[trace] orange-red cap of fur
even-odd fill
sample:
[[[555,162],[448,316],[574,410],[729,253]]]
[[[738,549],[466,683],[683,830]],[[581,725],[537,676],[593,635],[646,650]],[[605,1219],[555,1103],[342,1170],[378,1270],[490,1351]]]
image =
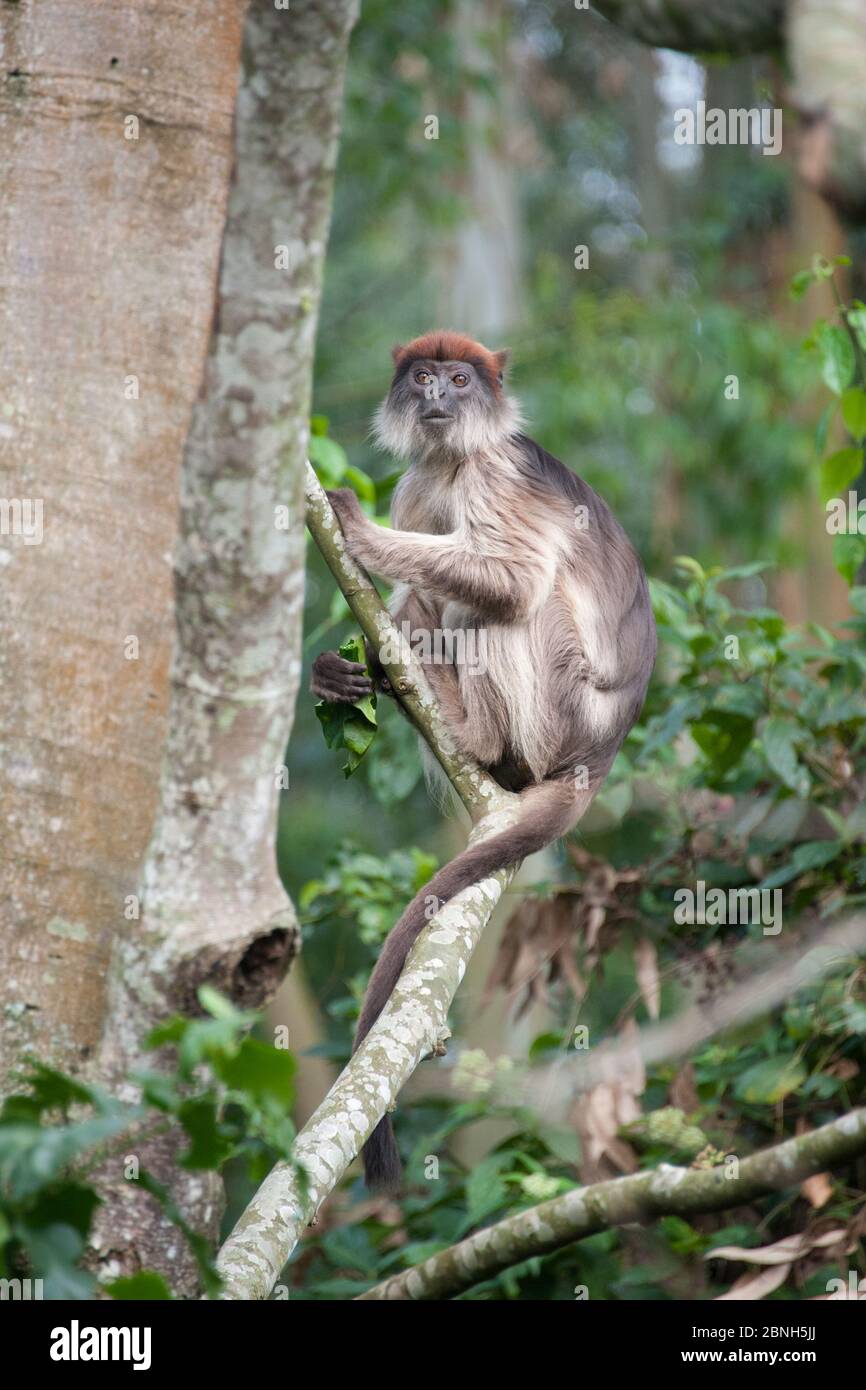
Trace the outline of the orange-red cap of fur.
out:
[[[508,356],[507,350],[492,352],[482,344],[461,333],[441,330],[428,332],[405,345],[398,345],[391,351],[396,368],[394,381],[399,380],[414,361],[423,360],[468,362],[482,375],[495,395],[501,395],[501,375],[504,371]]]

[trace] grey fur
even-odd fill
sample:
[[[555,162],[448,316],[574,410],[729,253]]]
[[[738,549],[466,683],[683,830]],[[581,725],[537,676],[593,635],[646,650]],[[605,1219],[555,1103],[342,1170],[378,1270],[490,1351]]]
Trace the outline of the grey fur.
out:
[[[485,628],[487,663],[484,673],[428,662],[424,668],[461,749],[525,799],[525,812],[510,830],[470,848],[439,871],[409,905],[387,939],[371,977],[356,1034],[357,1048],[390,996],[412,944],[425,924],[425,903],[434,897],[441,905],[469,885],[551,843],[575,825],[598,790],[622,742],[640,713],[655,657],[656,639],[645,574],[632,545],[602,499],[583,481],[521,432],[517,406],[467,363],[423,361],[401,372],[376,416],[378,442],[411,461],[392,498],[392,531],[377,526],[363,515],[353,492],[329,493],[353,557],[396,585],[391,607],[398,625],[407,619],[415,630]],[[364,1150],[369,1185],[390,1188],[399,1183],[401,1166],[388,1119],[375,1130]],[[443,413],[431,420],[431,376]],[[452,383],[457,369],[470,380],[458,391]]]

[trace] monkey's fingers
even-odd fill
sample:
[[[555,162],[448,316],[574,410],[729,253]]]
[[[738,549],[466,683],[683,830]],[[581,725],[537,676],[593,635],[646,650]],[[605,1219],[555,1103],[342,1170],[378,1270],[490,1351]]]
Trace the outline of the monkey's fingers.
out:
[[[353,703],[373,693],[373,685],[363,664],[346,660],[337,653],[327,652],[317,657],[313,665],[310,684],[313,695],[334,703]]]
[[[342,702],[353,703],[371,694],[374,688],[369,680],[337,682],[313,678],[310,684],[311,692],[318,697],[333,702]]]
[[[312,693],[318,698],[332,704],[355,704],[370,691],[357,693],[348,692],[341,689],[331,689],[327,687],[318,687],[311,686]]]

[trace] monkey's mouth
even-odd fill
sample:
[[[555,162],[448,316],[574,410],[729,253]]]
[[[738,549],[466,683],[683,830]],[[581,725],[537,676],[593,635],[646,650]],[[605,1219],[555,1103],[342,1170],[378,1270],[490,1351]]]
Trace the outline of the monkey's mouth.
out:
[[[429,412],[420,416],[422,423],[437,423],[452,420],[454,417],[450,414],[442,412]]]

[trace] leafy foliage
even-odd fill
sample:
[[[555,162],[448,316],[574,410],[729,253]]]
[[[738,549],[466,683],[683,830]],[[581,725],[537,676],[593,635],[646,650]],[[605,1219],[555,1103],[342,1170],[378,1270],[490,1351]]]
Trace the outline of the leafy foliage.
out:
[[[857,491],[854,486],[863,475],[866,440],[866,305],[858,298],[846,305],[837,286],[836,268],[851,265],[849,256],[838,256],[831,262],[816,254],[811,269],[798,272],[792,281],[791,294],[799,299],[813,283],[830,282],[835,297],[839,324],[817,321],[807,344],[817,355],[823,382],[837,398],[822,416],[820,432],[825,439],[832,419],[838,409],[851,442],[848,446],[835,450],[822,461],[820,474],[822,500],[827,504],[828,528],[834,535],[834,559],[838,570],[849,583],[853,583],[860,567],[866,563],[866,509],[857,505]]]
[[[36,1062],[20,1079],[20,1088],[7,1098],[0,1113],[0,1276],[42,1278],[45,1299],[87,1299],[96,1295],[95,1279],[82,1265],[93,1216],[100,1200],[91,1175],[102,1164],[113,1161],[126,1169],[142,1140],[174,1123],[188,1143],[178,1157],[179,1166],[196,1171],[220,1171],[230,1159],[243,1159],[251,1182],[259,1182],[277,1158],[288,1159],[294,1132],[289,1116],[293,1094],[294,1058],[286,1051],[247,1035],[257,1016],[239,1010],[208,986],[199,993],[206,1018],[173,1018],[153,1033],[149,1046],[174,1048],[175,1068],[137,1076],[141,1101],[134,1105]],[[152,1195],[189,1243],[197,1259],[205,1290],[215,1295],[220,1284],[208,1242],[188,1226],[165,1187],[136,1162],[137,1174],[128,1178]],[[106,1286],[112,1297],[124,1299],[164,1299],[171,1296],[161,1276],[146,1270]]]
[[[376,696],[372,694],[350,704],[319,700],[316,704],[316,712],[328,747],[346,750],[348,756],[343,768],[344,776],[349,777],[354,773],[373,742],[377,731]],[[366,665],[366,657],[363,639],[357,636],[349,638],[338,647],[339,654],[346,660]]]

